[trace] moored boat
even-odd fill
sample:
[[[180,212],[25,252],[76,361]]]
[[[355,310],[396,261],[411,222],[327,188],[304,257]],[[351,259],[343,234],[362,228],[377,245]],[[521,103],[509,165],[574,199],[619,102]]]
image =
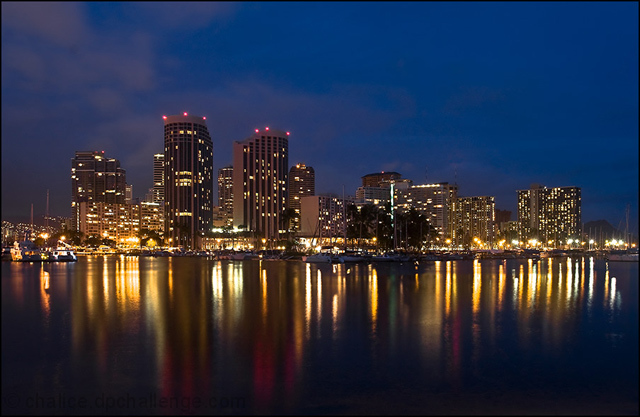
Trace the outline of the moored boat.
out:
[[[330,263],[334,260],[332,255],[328,253],[318,253],[308,256],[303,256],[302,259],[304,262],[313,263]]]
[[[15,242],[14,246],[11,250],[12,261],[23,262],[40,262],[48,260],[48,255],[35,246],[34,241],[26,240],[21,242]]]
[[[639,256],[638,252],[622,251],[612,251],[606,255],[606,260],[609,261],[635,262],[639,262]]]

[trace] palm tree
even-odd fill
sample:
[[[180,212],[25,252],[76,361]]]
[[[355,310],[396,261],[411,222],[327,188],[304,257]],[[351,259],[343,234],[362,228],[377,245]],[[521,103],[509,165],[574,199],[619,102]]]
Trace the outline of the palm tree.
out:
[[[286,230],[287,241],[291,240],[290,239],[291,227],[293,220],[299,218],[299,215],[294,208],[288,208],[283,210],[280,220],[281,224],[280,227]]]

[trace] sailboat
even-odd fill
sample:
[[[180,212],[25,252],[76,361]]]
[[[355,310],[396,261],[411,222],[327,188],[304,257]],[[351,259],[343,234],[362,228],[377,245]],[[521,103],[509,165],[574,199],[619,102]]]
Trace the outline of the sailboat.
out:
[[[615,261],[636,262],[640,261],[639,260],[638,248],[631,248],[633,249],[621,250],[613,250],[606,255],[607,261]],[[630,236],[628,232],[629,214],[629,207],[627,204],[626,213],[626,220],[624,240],[628,244],[630,240]]]

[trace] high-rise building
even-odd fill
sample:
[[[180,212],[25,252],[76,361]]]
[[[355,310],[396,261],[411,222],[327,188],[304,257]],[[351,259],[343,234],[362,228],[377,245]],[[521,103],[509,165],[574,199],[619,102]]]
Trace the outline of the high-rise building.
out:
[[[520,241],[527,242],[534,239],[546,245],[554,246],[566,244],[569,239],[580,239],[582,226],[581,219],[581,188],[572,186],[564,187],[548,188],[539,184],[532,184],[529,190],[518,190],[518,216]]]
[[[292,231],[300,231],[300,226],[301,204],[300,200],[302,197],[315,195],[315,173],[313,167],[307,166],[302,162],[291,167],[289,171],[289,190],[288,188],[289,195],[287,208],[295,210],[296,214],[296,217],[292,219],[289,226]]]
[[[218,220],[221,220],[222,225],[232,227],[233,225],[233,166],[226,166],[218,170]]]
[[[164,154],[154,154],[153,165],[153,202],[164,204],[164,164],[165,160],[164,158]]]
[[[126,193],[126,171],[120,167],[119,160],[112,158],[106,158],[103,151],[76,151],[75,156],[71,161],[71,174],[72,196],[71,201],[74,230],[80,230],[79,204],[83,202],[94,203],[105,203],[124,204]]]
[[[205,117],[184,115],[164,116],[164,156],[165,160],[164,171],[165,222],[165,242],[172,246],[180,246],[193,249],[201,249],[202,237],[212,228],[213,188],[213,147],[211,138],[207,128]]]
[[[462,246],[466,248],[489,248],[493,247],[495,235],[495,198],[492,196],[475,196],[473,197],[458,197],[453,201],[452,216],[451,238],[454,246]]]
[[[234,218],[233,222],[235,227],[243,227],[266,239],[277,240],[286,227],[281,224],[282,215],[287,203],[288,193],[288,132],[270,129],[268,127],[263,130],[257,129],[253,135],[243,141],[235,141],[233,147],[233,202]]]
[[[457,196],[458,189],[457,185],[444,182],[443,183],[412,185],[398,195],[397,207],[401,209],[408,210],[412,208],[416,209],[426,216],[429,223],[434,229],[438,233],[440,241],[444,242],[446,238],[451,237],[452,231],[452,216],[453,204]]]

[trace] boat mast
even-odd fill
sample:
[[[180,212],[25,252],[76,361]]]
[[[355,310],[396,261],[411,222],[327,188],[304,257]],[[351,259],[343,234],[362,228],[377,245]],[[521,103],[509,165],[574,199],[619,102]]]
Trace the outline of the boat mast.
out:
[[[49,210],[49,189],[47,189],[46,209],[45,220],[45,226],[48,231]]]

